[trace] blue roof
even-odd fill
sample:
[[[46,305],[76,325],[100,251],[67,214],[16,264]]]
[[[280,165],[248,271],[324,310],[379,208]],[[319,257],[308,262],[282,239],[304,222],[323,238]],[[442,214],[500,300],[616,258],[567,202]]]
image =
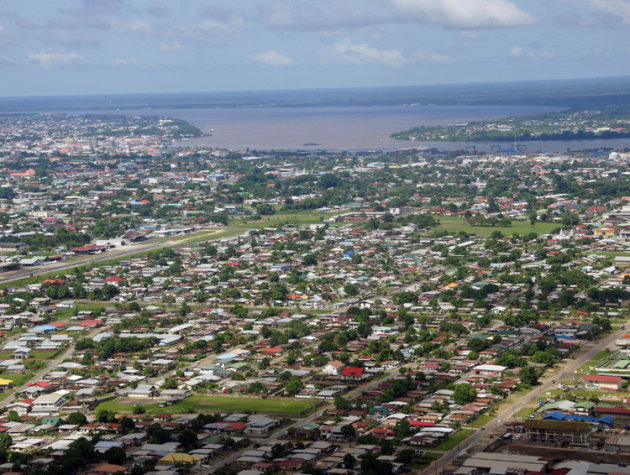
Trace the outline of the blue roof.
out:
[[[550,412],[544,415],[542,419],[550,420],[548,419],[557,420],[564,420],[566,416],[566,415],[557,411],[553,411],[555,412]]]
[[[42,325],[34,328],[35,331],[56,331],[58,328],[54,326],[48,325]]]
[[[545,414],[542,418],[546,420],[558,420],[577,421],[582,422],[601,423],[609,425],[612,425],[614,421],[614,418],[610,416],[604,416],[599,418],[587,416],[571,415],[564,414],[558,411],[555,411]]]

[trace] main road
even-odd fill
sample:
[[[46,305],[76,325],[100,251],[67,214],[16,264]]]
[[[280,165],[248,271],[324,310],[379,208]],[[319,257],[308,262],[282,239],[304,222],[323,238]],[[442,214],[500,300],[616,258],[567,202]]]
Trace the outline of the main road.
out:
[[[0,283],[9,282],[20,279],[54,272],[63,271],[73,268],[137,254],[144,253],[163,248],[186,244],[187,241],[195,239],[201,233],[207,233],[211,230],[218,232],[223,230],[214,228],[210,228],[186,236],[179,239],[156,239],[146,243],[140,244],[125,245],[118,249],[94,255],[90,255],[80,259],[71,261],[63,261],[58,263],[42,266],[35,266],[30,268],[13,271],[4,272],[0,277]],[[212,234],[208,234],[207,241],[221,239],[221,237],[213,238]],[[244,229],[242,233],[246,233],[250,230]],[[221,236],[226,238],[230,236]]]
[[[586,363],[601,351],[613,343],[625,334],[627,330],[620,329],[596,343],[589,349],[578,354],[575,360],[571,360],[558,371],[548,376],[539,386],[517,400],[512,404],[506,407],[492,420],[487,423],[482,429],[477,431],[450,451],[444,453],[441,458],[423,470],[422,475],[441,473],[444,468],[458,456],[479,444],[484,436],[500,427],[503,421],[511,417],[517,412],[536,400],[545,392],[556,386],[557,382],[574,373],[578,368]]]

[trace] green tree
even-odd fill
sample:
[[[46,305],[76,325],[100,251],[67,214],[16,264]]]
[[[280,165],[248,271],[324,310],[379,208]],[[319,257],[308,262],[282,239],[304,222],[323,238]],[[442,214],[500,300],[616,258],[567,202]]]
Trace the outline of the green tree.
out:
[[[463,383],[455,386],[453,397],[454,401],[458,404],[463,405],[474,401],[477,397],[477,391],[471,384],[467,383]]]
[[[348,453],[346,453],[344,457],[343,462],[344,468],[349,469],[353,469],[356,463],[356,459],[355,458],[352,454]]]
[[[12,439],[10,435],[6,433],[0,433],[0,449],[5,450],[7,450],[12,444]]]
[[[10,410],[8,413],[7,417],[10,422],[21,422],[21,418],[15,410]]]
[[[75,412],[70,414],[67,418],[67,422],[68,424],[79,425],[79,426],[83,425],[87,423],[87,419],[85,415],[79,412]]]
[[[518,375],[522,383],[528,386],[533,386],[538,384],[538,376],[537,372],[534,368],[530,366],[525,366],[519,371]]]
[[[126,452],[122,448],[118,447],[109,447],[104,453],[104,457],[107,462],[111,464],[118,465],[122,465],[126,460]]]

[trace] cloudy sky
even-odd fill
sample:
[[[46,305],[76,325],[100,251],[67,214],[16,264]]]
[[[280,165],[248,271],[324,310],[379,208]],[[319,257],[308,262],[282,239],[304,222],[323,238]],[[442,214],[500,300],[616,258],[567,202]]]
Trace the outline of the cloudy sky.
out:
[[[630,0],[101,0],[0,0],[0,96],[28,95],[286,89],[352,86],[384,86],[617,76],[630,75]]]

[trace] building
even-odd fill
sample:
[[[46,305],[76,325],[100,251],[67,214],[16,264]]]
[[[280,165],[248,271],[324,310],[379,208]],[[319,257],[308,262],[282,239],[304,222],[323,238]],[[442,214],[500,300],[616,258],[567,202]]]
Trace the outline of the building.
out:
[[[532,443],[557,446],[576,445],[584,446],[588,444],[588,436],[590,432],[591,424],[586,422],[548,420],[534,419],[528,419],[525,423],[525,432],[527,436]]]
[[[40,396],[34,400],[32,412],[45,413],[53,413],[58,414],[60,409],[64,406],[65,402],[64,397],[66,392],[59,391],[48,394],[45,394]]]
[[[324,366],[322,370],[325,373],[330,375],[337,376],[342,368],[345,367],[343,363],[337,360],[333,360],[335,361],[331,361]]]
[[[475,374],[490,376],[502,376],[507,369],[507,367],[498,365],[484,364],[485,365],[480,365],[473,368]]]
[[[477,452],[468,457],[462,464],[462,468],[455,473],[524,473],[528,472],[535,473],[546,473],[552,460],[541,457],[524,455],[481,452]]]
[[[324,425],[320,427],[320,436],[322,439],[336,441],[340,441],[345,439],[345,435],[341,429],[341,427],[337,426]]]
[[[622,382],[622,378],[619,376],[593,375],[588,375],[584,376],[583,380],[587,390],[594,390],[617,391],[621,389]]]
[[[280,425],[280,421],[264,416],[249,416],[247,423],[247,428],[243,431],[247,434],[255,436],[259,435],[263,435],[279,425]]]
[[[158,391],[154,385],[144,384],[139,384],[136,389],[129,390],[127,396],[130,398],[137,398],[141,399],[152,398],[158,396]]]

